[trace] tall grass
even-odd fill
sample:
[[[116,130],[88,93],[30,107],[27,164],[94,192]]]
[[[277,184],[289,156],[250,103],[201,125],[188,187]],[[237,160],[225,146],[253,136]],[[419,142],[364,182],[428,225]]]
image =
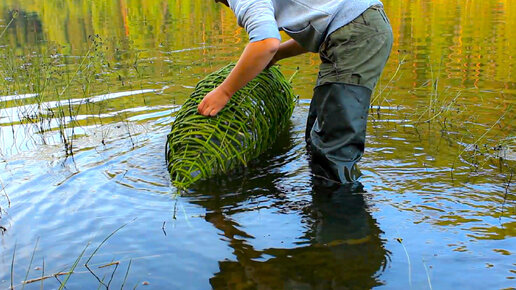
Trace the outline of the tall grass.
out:
[[[2,86],[4,94],[19,96],[20,92],[34,94],[35,98],[19,98],[12,101],[18,109],[17,122],[11,122],[21,125],[31,126],[35,135],[29,135],[35,143],[48,144],[45,133],[56,130],[66,155],[73,155],[73,144],[75,136],[75,129],[79,124],[77,117],[83,105],[81,99],[86,100],[98,69],[99,69],[98,60],[94,52],[98,49],[98,45],[93,38],[86,53],[78,64],[70,64],[68,58],[61,53],[58,45],[52,44],[38,50],[37,52],[26,55],[16,55],[12,49],[5,47],[3,52],[7,59],[0,67],[0,71],[7,72],[13,77],[4,79]],[[82,96],[78,94],[76,87],[81,87]],[[33,139],[37,136],[41,137],[40,141]]]
[[[61,145],[66,156],[73,155],[77,150],[77,139],[88,132],[83,129],[93,126],[102,126],[102,117],[106,118],[105,110],[112,108],[111,104],[106,105],[104,101],[89,103],[88,99],[94,93],[108,94],[117,86],[137,87],[142,88],[146,82],[141,81],[149,71],[140,68],[139,52],[127,44],[128,38],[123,37],[104,41],[100,35],[94,34],[89,36],[80,49],[76,46],[77,41],[70,43],[52,43],[40,38],[37,43],[30,44],[24,43],[20,45],[18,40],[26,36],[19,33],[26,33],[17,27],[25,27],[27,14],[14,12],[0,36],[0,55],[4,58],[0,65],[0,96],[21,96],[7,103],[0,100],[0,108],[6,105],[20,110],[8,110],[15,115],[8,116],[13,133],[8,139],[27,138],[27,144],[36,146],[42,144]],[[133,128],[126,126],[130,141],[135,143]],[[13,131],[21,128],[27,133],[16,136]],[[13,146],[25,145],[24,140],[14,140]],[[52,33],[42,32],[39,38],[51,37]],[[22,98],[23,94],[34,94],[32,98]],[[102,131],[103,143],[108,134]],[[90,31],[97,31],[96,27]],[[55,29],[49,26],[48,30]]]
[[[373,117],[381,118],[381,107],[383,103],[387,103],[390,109],[386,124],[403,125],[406,130],[414,130],[419,137],[422,131],[427,132],[428,137],[438,135],[449,144],[455,158],[450,159],[449,167],[453,180],[453,172],[459,162],[467,164],[473,172],[477,172],[482,169],[488,169],[491,165],[496,164],[502,174],[509,176],[514,170],[514,164],[506,160],[503,152],[507,152],[514,142],[514,134],[502,137],[494,135],[493,129],[507,131],[510,127],[511,122],[514,118],[512,104],[502,110],[497,120],[490,124],[472,112],[476,107],[464,99],[472,92],[466,88],[456,88],[448,84],[447,80],[442,78],[442,58],[436,69],[430,64],[428,68],[430,78],[418,86],[408,91],[408,97],[417,98],[421,100],[420,104],[405,108],[403,103],[392,104],[388,97],[398,85],[397,81],[401,79],[405,71],[402,66],[406,61],[406,56],[401,55],[399,60],[397,68],[385,84],[379,84],[372,98],[371,105],[371,110],[377,108]],[[431,143],[440,141],[429,137]],[[506,128],[502,125],[505,120]]]
[[[4,57],[0,65],[0,96],[15,96],[12,100],[0,101],[1,108],[10,107],[15,115],[7,113],[12,130],[13,146],[17,144],[16,140],[15,127],[23,127],[26,132],[23,136],[35,145],[42,144],[61,144],[66,157],[74,155],[74,142],[77,137],[77,128],[90,121],[81,121],[78,117],[82,114],[90,116],[97,116],[102,126],[101,116],[105,108],[104,104],[92,104],[87,102],[92,94],[102,91],[102,93],[110,92],[112,84],[118,82],[124,83],[119,71],[109,62],[105,52],[108,48],[99,34],[89,36],[86,49],[78,56],[63,53],[65,47],[56,43],[45,43],[25,48],[21,50],[11,46],[5,36],[9,26],[16,22],[17,13],[13,11],[11,19],[0,35],[0,55]],[[142,73],[138,68],[138,60],[126,59],[123,65],[138,73],[140,77]],[[130,135],[129,125],[127,131]],[[130,140],[134,142],[131,135]]]

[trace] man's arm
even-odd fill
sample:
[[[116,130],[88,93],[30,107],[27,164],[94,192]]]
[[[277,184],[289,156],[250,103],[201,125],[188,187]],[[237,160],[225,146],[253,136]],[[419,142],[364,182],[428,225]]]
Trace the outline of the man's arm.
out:
[[[278,50],[267,67],[269,67],[273,65],[277,62],[283,59],[288,58],[302,54],[306,53],[309,51],[304,48],[296,41],[292,39],[289,40],[282,43],[281,44]]]
[[[205,116],[215,116],[227,103],[235,93],[258,75],[271,61],[277,52],[280,46],[280,40],[275,38],[268,38],[263,40],[249,43],[244,50],[238,62],[224,82],[219,86],[205,96],[198,107],[198,112]]]

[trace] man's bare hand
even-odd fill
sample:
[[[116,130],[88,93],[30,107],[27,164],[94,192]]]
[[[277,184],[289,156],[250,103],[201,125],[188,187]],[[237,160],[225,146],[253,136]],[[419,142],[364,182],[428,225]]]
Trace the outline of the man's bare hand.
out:
[[[205,116],[215,116],[218,112],[224,108],[224,107],[229,101],[232,96],[224,90],[219,86],[205,96],[198,106],[198,112]]]

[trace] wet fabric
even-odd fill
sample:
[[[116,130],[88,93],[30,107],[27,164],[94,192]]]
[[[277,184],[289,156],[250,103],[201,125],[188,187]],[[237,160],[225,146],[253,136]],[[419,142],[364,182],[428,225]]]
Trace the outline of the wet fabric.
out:
[[[344,183],[355,181],[361,174],[356,165],[364,153],[368,112],[372,92],[379,78],[391,51],[393,38],[391,26],[382,8],[374,6],[370,8],[356,19],[332,33],[322,45],[320,53],[321,61],[319,76],[310,107],[305,136],[309,151],[312,156],[314,174]]]

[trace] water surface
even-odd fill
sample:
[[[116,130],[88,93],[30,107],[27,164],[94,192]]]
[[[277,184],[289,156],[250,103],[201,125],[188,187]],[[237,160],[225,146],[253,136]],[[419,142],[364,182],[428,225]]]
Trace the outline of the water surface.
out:
[[[367,149],[360,167],[364,175],[354,187],[322,184],[314,179],[304,145],[304,127],[319,61],[317,55],[306,55],[282,62],[282,71],[289,77],[299,67],[293,86],[300,99],[289,126],[282,131],[276,144],[243,172],[218,180],[198,184],[180,196],[170,183],[164,156],[166,135],[178,109],[202,77],[237,58],[248,38],[227,8],[205,0],[91,1],[4,0],[0,6],[1,26],[7,27],[2,40],[0,112],[0,224],[6,230],[0,238],[0,288],[21,287],[22,281],[69,270],[86,246],[86,250],[67,285],[68,289],[94,288],[102,284],[83,265],[101,244],[89,264],[102,283],[115,287],[202,289],[288,288],[292,289],[365,288],[409,289],[474,288],[500,289],[514,287],[516,276],[515,250],[516,218],[514,197],[516,73],[516,5],[511,1],[450,0],[436,1],[385,0],[385,6],[393,27],[395,42],[392,54],[373,98],[368,127]],[[43,286],[51,289],[60,287],[56,278],[45,279]],[[26,285],[27,290],[40,288],[40,281]],[[17,19],[7,26],[16,10]],[[119,228],[105,243],[101,242]]]

